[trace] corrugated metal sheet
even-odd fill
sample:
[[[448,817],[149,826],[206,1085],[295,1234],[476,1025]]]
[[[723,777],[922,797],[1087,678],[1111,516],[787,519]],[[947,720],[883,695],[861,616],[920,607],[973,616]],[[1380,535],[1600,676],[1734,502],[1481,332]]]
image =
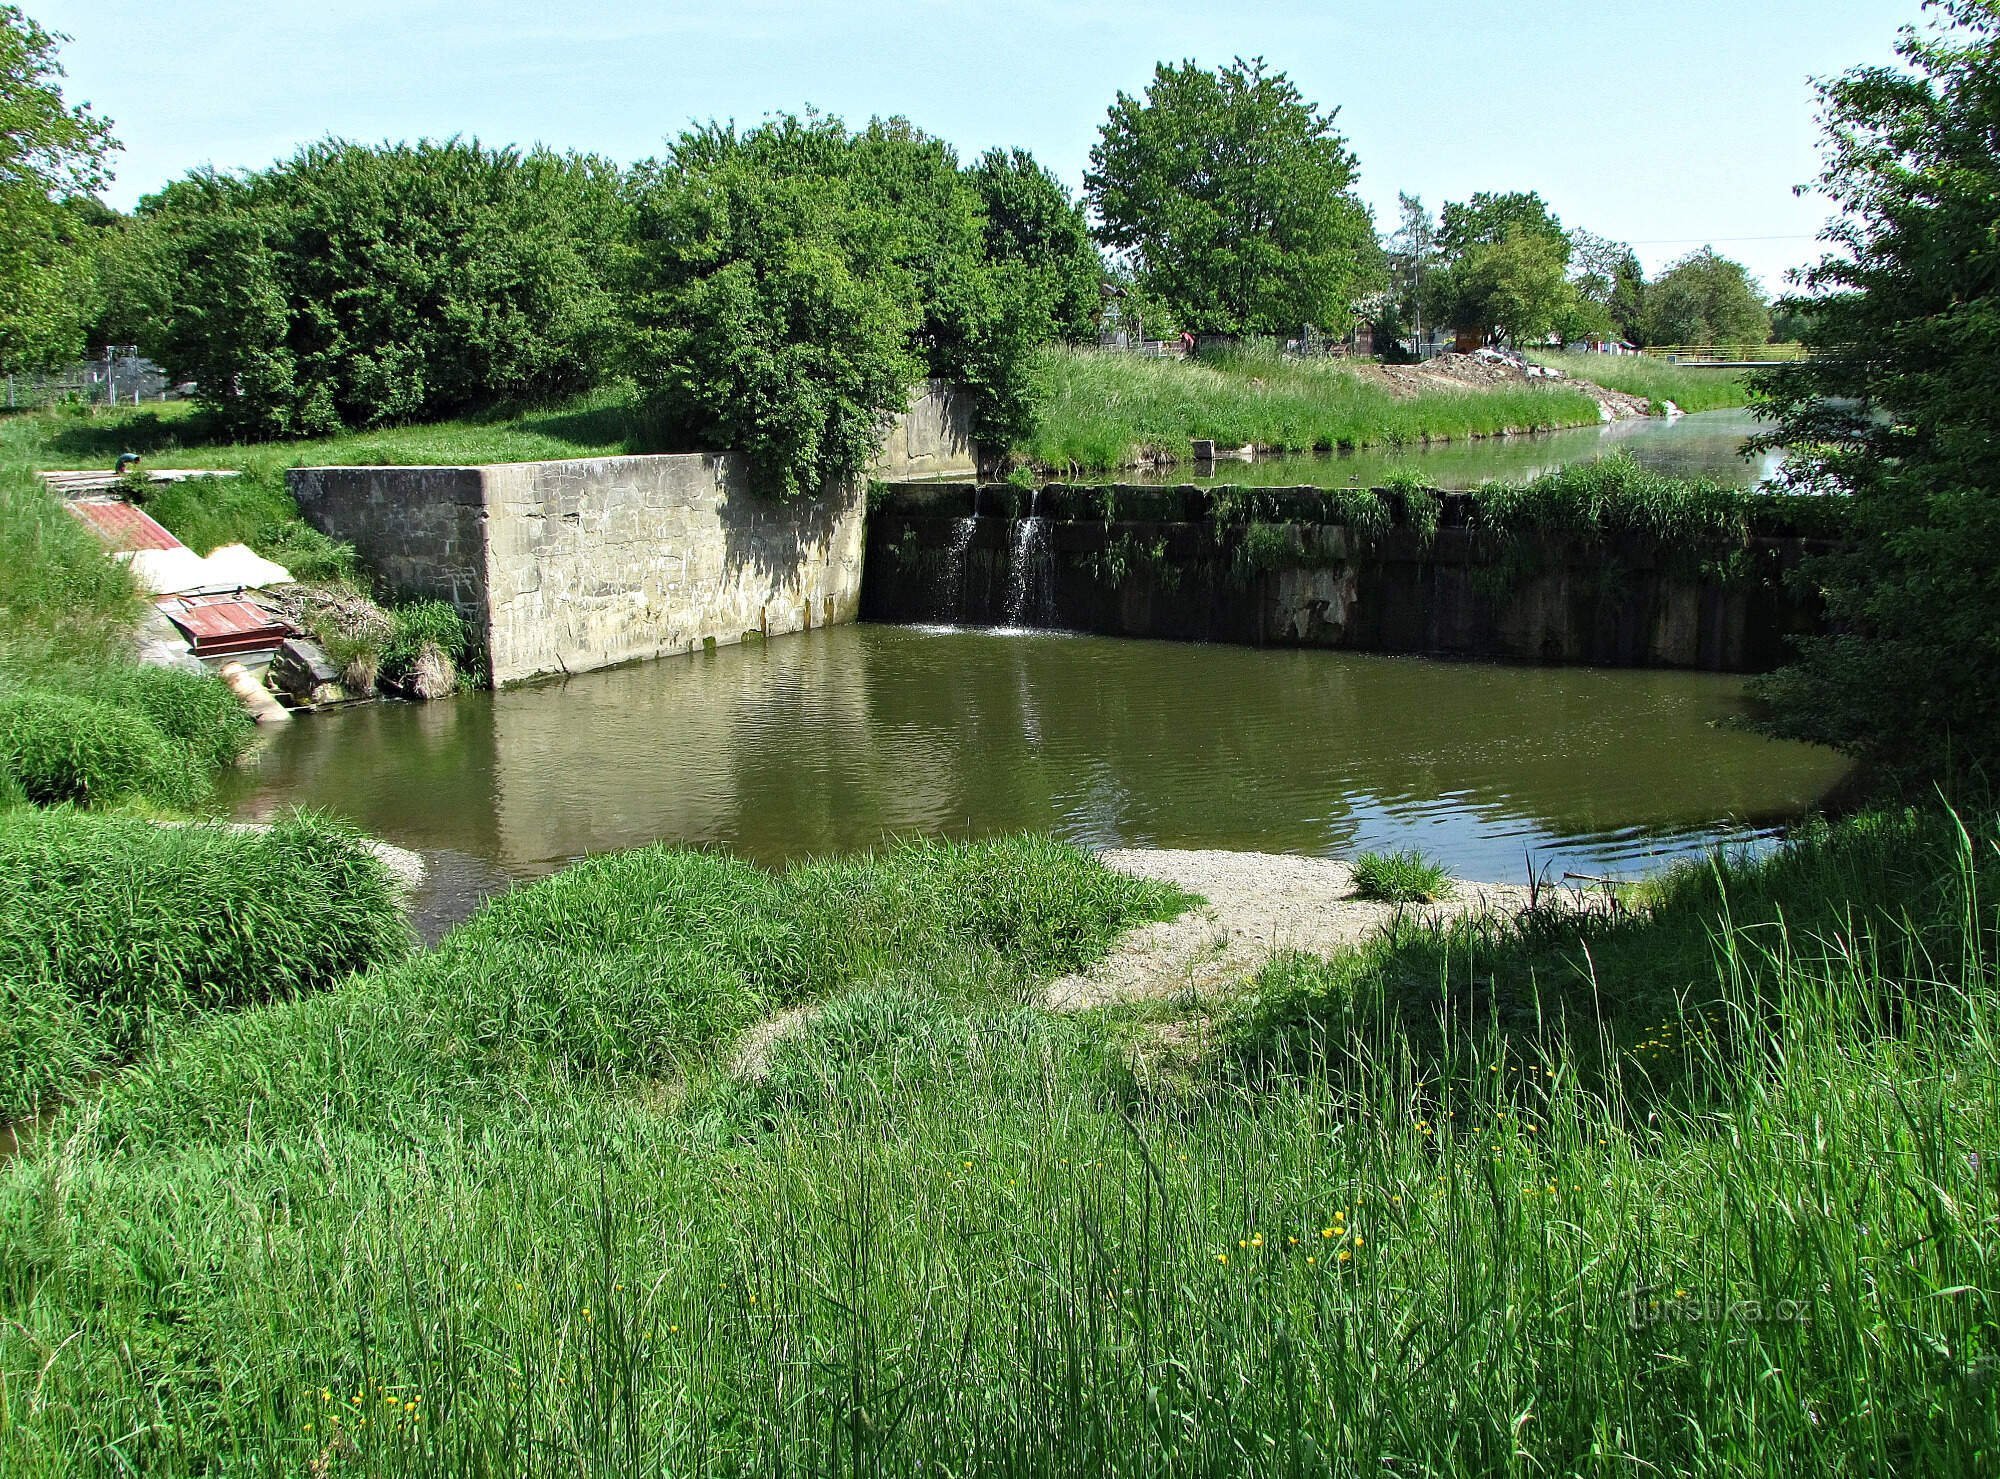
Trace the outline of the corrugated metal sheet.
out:
[[[136,506],[120,500],[92,500],[71,501],[68,507],[92,527],[114,551],[135,551],[148,549],[171,550],[185,547],[171,533]]]
[[[196,656],[204,658],[275,649],[294,631],[284,620],[253,601],[234,599],[173,598],[159,602],[159,608],[187,637]]]

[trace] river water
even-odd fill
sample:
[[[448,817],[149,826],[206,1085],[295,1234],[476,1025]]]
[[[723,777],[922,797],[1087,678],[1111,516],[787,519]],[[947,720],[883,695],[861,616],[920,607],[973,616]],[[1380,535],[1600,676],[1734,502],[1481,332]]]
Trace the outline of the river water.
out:
[[[424,706],[385,703],[304,719],[267,736],[258,765],[231,777],[226,800],[237,817],[263,819],[295,804],[328,808],[391,842],[425,852],[435,872],[419,921],[432,932],[507,883],[548,873],[585,854],[665,840],[719,845],[764,862],[864,848],[901,833],[968,837],[1039,828],[1085,844],[1254,849],[1337,856],[1368,847],[1421,846],[1469,878],[1523,880],[1528,864],[1591,874],[1640,871],[1725,841],[1756,842],[1830,794],[1845,768],[1829,751],[1763,739],[1729,726],[1742,707],[1743,679],[1692,672],[1490,666],[1339,653],[862,625],[829,629]]]
[[[1553,432],[1440,443],[1400,449],[1372,448],[1343,453],[1269,458],[1250,463],[1222,460],[1210,466],[1169,468],[1153,473],[1109,473],[1100,482],[1205,482],[1284,486],[1379,486],[1398,472],[1417,472],[1431,487],[1461,491],[1494,480],[1523,480],[1573,464],[1620,452],[1652,470],[1677,476],[1710,478],[1747,488],[1771,477],[1781,457],[1776,451],[1744,456],[1744,441],[1766,427],[1745,410],[1717,410],[1674,418],[1642,418]]]

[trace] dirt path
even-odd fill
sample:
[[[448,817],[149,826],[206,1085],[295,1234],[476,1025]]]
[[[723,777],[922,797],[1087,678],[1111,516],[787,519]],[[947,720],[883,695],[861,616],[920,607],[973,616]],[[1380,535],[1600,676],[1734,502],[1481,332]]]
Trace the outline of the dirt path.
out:
[[[1149,850],[1111,850],[1100,855],[1107,866],[1126,873],[1171,881],[1209,901],[1177,919],[1129,931],[1097,966],[1051,983],[1043,998],[1048,1009],[1066,1011],[1186,994],[1207,995],[1238,985],[1277,953],[1291,950],[1327,955],[1360,944],[1396,915],[1398,907],[1357,897],[1351,865],[1338,860],[1263,853]],[[1450,900],[1419,908],[1425,916],[1443,918],[1485,911],[1515,913],[1529,901],[1526,886],[1459,882]]]

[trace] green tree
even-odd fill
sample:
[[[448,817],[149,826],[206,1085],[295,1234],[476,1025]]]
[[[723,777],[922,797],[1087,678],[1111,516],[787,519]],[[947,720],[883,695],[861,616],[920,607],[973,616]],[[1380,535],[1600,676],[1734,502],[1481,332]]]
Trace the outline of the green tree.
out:
[[[9,369],[51,367],[76,358],[83,350],[85,328],[97,309],[90,214],[83,203],[108,180],[107,160],[116,147],[108,121],[95,116],[87,105],[67,105],[59,88],[63,72],[55,53],[66,37],[47,31],[15,6],[0,4],[0,366]]]
[[[543,401],[596,383],[609,351],[614,309],[607,278],[624,226],[616,167],[591,157],[489,149],[456,140],[370,148],[335,140],[316,144],[266,171],[242,176],[200,170],[142,202],[117,275],[116,318],[136,326],[140,344],[174,376],[196,381],[200,400],[229,430],[244,436],[305,435],[439,417],[501,401]]]
[[[1544,236],[1561,240],[1566,258],[1570,241],[1559,220],[1537,192],[1476,193],[1467,202],[1448,202],[1442,209],[1437,236],[1438,250],[1453,259],[1477,244],[1495,245],[1514,233]]]
[[[1581,303],[1602,309],[1602,321],[1609,333],[1640,343],[1645,285],[1643,270],[1635,251],[1628,245],[1581,229],[1570,232],[1570,275]],[[1565,334],[1566,339],[1588,338],[1588,334]]]
[[[1808,572],[1824,591],[1833,633],[1803,642],[1797,662],[1762,685],[1777,732],[1835,744],[1908,779],[1957,771],[2000,774],[2000,438],[1995,435],[1994,365],[2000,361],[2000,275],[1995,262],[1996,201],[2000,199],[2000,0],[1939,0],[1935,27],[1902,31],[1897,49],[1903,65],[1860,68],[1821,85],[1827,161],[1819,185],[1843,210],[1827,236],[1834,250],[1804,275],[1804,292],[1787,301],[1816,357],[1768,372],[1763,407],[1777,417],[1793,483],[1850,499],[1852,536],[1844,553],[1814,561]]]
[[[1376,323],[1376,348],[1385,353],[1401,353],[1395,342],[1407,337],[1422,338],[1425,330],[1428,278],[1438,260],[1435,224],[1420,197],[1398,192],[1398,226],[1384,245],[1389,284],[1384,308]]]
[[[635,251],[629,294],[632,368],[670,436],[747,454],[759,490],[776,497],[814,494],[857,473],[875,453],[885,422],[925,371],[913,342],[921,323],[918,283],[904,261],[895,217],[851,166],[852,139],[835,119],[783,117],[746,134],[716,124],[684,134],[663,158],[640,165],[633,179]]]
[[[1673,264],[1646,291],[1643,325],[1647,343],[1700,345],[1765,343],[1770,333],[1770,311],[1763,295],[1742,265],[1705,247]]]
[[[1143,99],[1119,92],[1092,152],[1085,188],[1104,244],[1131,256],[1141,281],[1185,325],[1216,332],[1284,333],[1308,323],[1340,331],[1352,325],[1354,303],[1386,280],[1369,212],[1353,193],[1357,162],[1333,124],[1338,110],[1322,111],[1260,58],[1208,71],[1191,62],[1158,66]]]
[[[1446,203],[1434,238],[1440,261],[1427,277],[1424,305],[1432,321],[1478,332],[1484,339],[1503,338],[1517,345],[1539,341],[1561,325],[1575,326],[1579,306],[1567,276],[1571,240],[1537,192],[1479,193],[1465,202]]]
[[[748,453],[760,488],[778,497],[811,494],[854,477],[870,462],[888,419],[904,408],[916,383],[928,374],[979,392],[978,432],[1001,442],[1027,428],[1036,398],[1035,347],[1094,317],[1100,268],[1066,192],[1025,154],[993,155],[964,170],[949,146],[896,117],[851,133],[837,118],[782,116],[747,132],[714,125],[685,134],[663,159],[642,165],[634,176],[635,242],[628,296],[632,308],[631,365],[667,435],[693,444]]]
[[[1026,278],[1043,338],[1076,342],[1094,337],[1101,310],[1105,268],[1091,237],[1084,210],[1055,176],[1023,150],[1002,151],[990,149],[969,171],[985,211],[984,250],[989,262],[1017,265]]]
[[[1568,247],[1559,237],[1511,226],[1498,242],[1479,242],[1467,249],[1458,266],[1467,301],[1479,305],[1473,324],[1517,346],[1542,343],[1559,325],[1578,329],[1576,292],[1568,277]]]

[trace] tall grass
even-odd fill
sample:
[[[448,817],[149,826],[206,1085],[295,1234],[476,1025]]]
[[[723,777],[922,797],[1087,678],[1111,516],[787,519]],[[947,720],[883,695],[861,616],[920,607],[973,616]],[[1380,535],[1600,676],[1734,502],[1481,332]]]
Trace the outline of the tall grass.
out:
[[[1751,394],[1746,377],[1738,371],[1693,369],[1644,356],[1537,353],[1531,358],[1578,378],[1588,380],[1610,389],[1664,403],[1670,401],[1687,413],[1748,406]]]
[[[1199,1025],[1171,1004],[1092,1019],[1054,1019],[1026,1003],[1034,975],[1085,955],[1134,895],[1041,845],[818,866],[781,878],[677,853],[604,861],[561,890],[504,900],[437,956],[312,999],[345,1019],[258,1008],[202,1032],[0,1171],[0,1464],[11,1472],[1279,1474],[1983,1472],[2000,1442],[1992,1145],[2000,1135],[1990,827],[1912,815],[1810,839],[1786,862],[1663,889],[1610,962],[1586,933],[1540,957],[1650,1003],[1608,1073],[1534,1013],[1539,965],[1508,939],[1454,936],[1431,997],[1472,1072],[1445,1080],[1393,1035],[1327,1033],[1286,1067],[1246,1079],[1230,1054],[1170,1074]],[[606,958],[692,952],[645,969],[672,995],[694,970],[777,1000],[826,991],[756,1084],[607,1047],[558,1012],[553,972],[597,977]],[[355,1014],[412,992],[416,970],[452,1031],[396,1046],[404,1078],[325,1069]],[[482,982],[475,940],[551,954]],[[280,1103],[214,1080],[244,1059],[256,1051]],[[1636,1093],[1647,1064],[1693,1064],[1684,1093]],[[1497,1000],[1461,1013],[1462,982],[1486,979]]]
[[[1404,399],[1334,363],[1265,356],[1241,356],[1214,363],[1153,359],[1081,349],[1053,348],[1043,351],[1036,370],[1045,394],[1034,428],[1016,453],[1043,468],[1097,470],[1126,466],[1147,452],[1187,461],[1192,439],[1212,439],[1227,447],[1249,443],[1287,451],[1327,450],[1596,424],[1596,403],[1575,390],[1524,386],[1517,389],[1442,391]]]
[[[401,952],[408,938],[383,868],[349,831],[306,817],[254,832],[87,817],[56,811],[0,812],[0,1123],[75,1091],[88,1075],[125,1062],[201,1013],[292,997]]]

